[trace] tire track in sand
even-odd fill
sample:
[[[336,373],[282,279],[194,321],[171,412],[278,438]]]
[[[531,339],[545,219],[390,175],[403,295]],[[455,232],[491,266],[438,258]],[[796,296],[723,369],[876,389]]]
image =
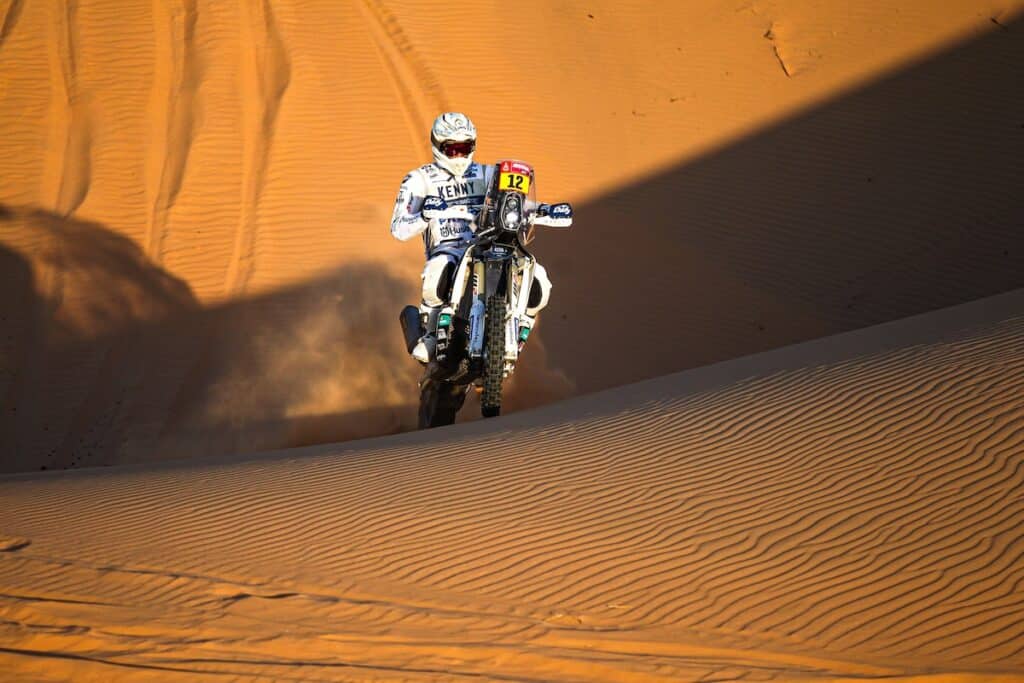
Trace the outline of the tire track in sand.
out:
[[[50,7],[53,14],[51,24],[52,38],[48,43],[50,47],[51,96],[50,103],[50,141],[47,147],[47,161],[42,179],[42,198],[50,203],[56,213],[67,216],[74,212],[84,200],[89,188],[91,143],[87,105],[77,80],[78,46],[79,38],[75,23],[78,3],[74,0],[56,2]],[[8,20],[11,16],[10,9],[4,23],[4,31],[9,31]]]
[[[234,247],[225,282],[225,294],[229,296],[244,292],[253,273],[258,231],[258,209],[265,183],[269,155],[274,140],[275,126],[282,100],[291,80],[291,66],[288,53],[269,0],[254,2],[243,0],[240,4],[242,19],[241,28],[242,48],[239,89],[243,124],[243,144],[242,197],[239,222]]]
[[[435,112],[447,111],[449,106],[439,78],[430,70],[425,61],[417,52],[395,16],[378,0],[363,0],[362,5],[367,16],[374,42],[386,71],[393,85],[406,120],[414,149],[422,149],[424,145],[424,134],[429,128]]]
[[[194,42],[197,13],[196,0],[183,0],[173,6],[163,0],[153,0],[155,64],[148,116],[152,123],[151,140],[146,157],[146,187],[151,207],[146,228],[144,250],[156,264],[162,260],[169,216],[182,186],[195,133],[196,92],[201,81],[201,68],[195,55]]]
[[[11,0],[3,14],[3,20],[0,24],[0,49],[17,23],[23,7],[23,0]]]

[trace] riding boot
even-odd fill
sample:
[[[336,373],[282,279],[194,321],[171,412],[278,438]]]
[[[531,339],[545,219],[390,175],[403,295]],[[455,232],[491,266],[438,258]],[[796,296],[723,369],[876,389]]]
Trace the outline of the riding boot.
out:
[[[437,321],[440,313],[441,307],[435,307],[424,305],[420,307],[420,320],[424,333],[420,338],[412,352],[412,356],[418,361],[425,364],[429,362],[434,357],[437,339],[436,338]]]

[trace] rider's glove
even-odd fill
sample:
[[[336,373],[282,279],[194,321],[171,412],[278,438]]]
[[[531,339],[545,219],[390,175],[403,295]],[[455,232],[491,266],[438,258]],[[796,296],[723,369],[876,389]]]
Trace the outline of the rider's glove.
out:
[[[438,196],[427,196],[421,210],[421,216],[427,220],[431,220],[437,217],[449,207],[443,198]]]

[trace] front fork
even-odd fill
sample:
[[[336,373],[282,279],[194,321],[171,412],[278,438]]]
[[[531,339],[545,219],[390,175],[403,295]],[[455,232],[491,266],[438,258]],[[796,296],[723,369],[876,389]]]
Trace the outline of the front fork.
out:
[[[470,267],[473,263],[472,255],[475,247],[469,247],[463,255],[454,274],[452,292],[449,302],[442,308],[438,319],[437,334],[436,358],[440,362],[447,360],[448,349],[452,335],[452,327],[455,317],[455,308],[451,302],[460,302],[464,296],[470,273]],[[476,283],[473,284],[474,299],[473,306],[477,304]],[[471,330],[471,340],[473,335]]]
[[[523,346],[527,340],[532,330],[533,321],[527,316],[526,312],[533,283],[536,261],[531,256],[524,256],[516,262],[516,270],[521,273],[521,279],[517,278],[518,287],[513,289],[515,295],[513,313],[509,322],[510,328],[506,335],[506,359],[512,352],[514,360]]]
[[[532,323],[526,314],[530,290],[534,281],[535,260],[527,255],[514,260],[510,265],[508,289],[509,295],[508,317],[505,323],[505,350],[506,374],[511,372],[518,357],[519,351],[531,333]],[[454,276],[451,302],[460,302],[465,294],[467,286],[471,288],[472,298],[469,314],[469,358],[474,359],[482,358],[484,346],[484,328],[485,304],[487,296],[487,263],[483,261],[474,261],[471,246],[463,256]],[[439,361],[445,360],[451,336],[451,328],[455,315],[455,308],[450,303],[442,309],[438,320],[437,345],[437,357]]]

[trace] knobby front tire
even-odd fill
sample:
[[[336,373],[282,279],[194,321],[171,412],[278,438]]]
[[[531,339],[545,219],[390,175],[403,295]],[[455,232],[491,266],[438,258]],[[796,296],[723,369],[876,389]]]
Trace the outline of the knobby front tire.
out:
[[[486,336],[484,385],[481,400],[481,410],[483,417],[494,417],[500,414],[501,399],[504,367],[506,302],[503,297],[494,295],[489,298],[486,305]]]

